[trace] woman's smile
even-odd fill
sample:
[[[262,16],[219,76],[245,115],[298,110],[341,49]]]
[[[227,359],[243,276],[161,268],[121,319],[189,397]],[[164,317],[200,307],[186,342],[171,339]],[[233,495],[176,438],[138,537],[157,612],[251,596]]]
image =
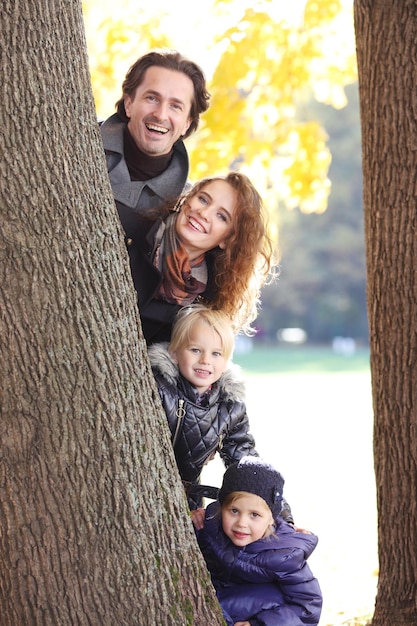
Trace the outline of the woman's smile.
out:
[[[202,225],[195,217],[189,216],[189,222],[190,226],[200,232],[206,233],[207,232],[205,228]]]

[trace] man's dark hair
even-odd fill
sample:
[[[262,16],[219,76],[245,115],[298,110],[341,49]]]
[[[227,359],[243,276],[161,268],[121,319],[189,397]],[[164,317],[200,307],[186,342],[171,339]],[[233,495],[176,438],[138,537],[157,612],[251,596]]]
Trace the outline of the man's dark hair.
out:
[[[176,51],[152,51],[139,58],[129,69],[122,85],[123,95],[116,103],[117,113],[122,120],[127,122],[128,118],[126,114],[124,103],[124,96],[128,95],[133,99],[137,87],[143,82],[145,73],[147,69],[153,66],[157,66],[176,71],[181,72],[190,78],[194,86],[194,97],[191,106],[190,116],[192,121],[188,129],[182,138],[187,138],[197,129],[199,122],[200,114],[208,109],[210,96],[206,88],[206,80],[202,69],[195,63],[189,60]]]

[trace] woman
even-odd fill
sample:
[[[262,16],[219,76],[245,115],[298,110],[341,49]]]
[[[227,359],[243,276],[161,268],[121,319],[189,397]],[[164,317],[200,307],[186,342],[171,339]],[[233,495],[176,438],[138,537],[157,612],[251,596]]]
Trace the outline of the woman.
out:
[[[233,321],[235,331],[244,330],[250,333],[250,324],[256,316],[256,308],[260,289],[270,274],[273,264],[272,245],[267,233],[261,198],[249,179],[244,174],[233,172],[224,177],[214,177],[201,180],[172,208],[150,218],[142,215],[135,217],[134,237],[125,241],[129,247],[132,274],[137,295],[143,333],[148,345],[157,342],[170,340],[172,323],[178,310],[183,306],[200,301],[225,312]]]

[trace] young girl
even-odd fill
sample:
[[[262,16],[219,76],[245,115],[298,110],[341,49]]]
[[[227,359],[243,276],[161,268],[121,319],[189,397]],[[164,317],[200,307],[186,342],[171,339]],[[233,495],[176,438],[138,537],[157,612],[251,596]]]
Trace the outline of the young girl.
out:
[[[233,321],[235,329],[250,329],[250,324],[256,316],[256,308],[260,289],[270,274],[273,266],[273,256],[271,242],[267,233],[261,198],[249,179],[241,173],[232,172],[226,176],[205,179],[199,182],[177,203],[176,210],[165,211],[150,219],[148,215],[135,214],[129,231],[131,235],[126,241],[129,251],[132,274],[137,295],[143,333],[148,345],[160,341],[169,341],[173,320],[180,307],[202,300],[217,309],[225,311]]]
[[[255,457],[245,457],[226,470],[217,501],[207,507],[203,529],[197,530],[197,538],[211,576],[226,622],[228,626],[288,626],[317,625],[321,614],[322,598],[321,590],[306,561],[317,545],[318,538],[310,533],[298,532],[280,517],[284,481],[281,475],[270,465]]]
[[[229,363],[234,348],[234,334],[231,322],[225,313],[200,304],[194,304],[180,310],[173,326],[171,342],[154,344],[149,347],[148,353],[162,403],[170,427],[175,456],[179,472],[188,492],[188,502],[192,512],[201,507],[201,498],[195,495],[204,465],[218,452],[227,467],[245,455],[257,455],[254,439],[249,429],[249,422],[244,399],[244,385],[237,367]],[[291,520],[290,510],[286,503],[285,514]],[[204,511],[200,510],[192,515],[198,517]]]

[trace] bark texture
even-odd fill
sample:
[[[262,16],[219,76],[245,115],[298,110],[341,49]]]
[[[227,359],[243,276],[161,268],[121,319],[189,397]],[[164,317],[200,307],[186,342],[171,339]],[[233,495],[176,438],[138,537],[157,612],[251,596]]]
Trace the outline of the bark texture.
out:
[[[0,10],[0,415],[0,626],[103,626],[223,624],[221,614],[194,536],[167,431],[166,421],[154,386],[141,333],[133,287],[121,231],[108,179],[92,98],[80,1],[74,0],[3,0]]]
[[[375,421],[374,430],[374,447],[378,513],[378,534],[380,571],[373,626],[403,626],[417,623],[417,396],[416,391],[417,369],[417,59],[417,2],[409,0],[355,0],[355,23],[359,78],[363,151],[364,200],[367,267],[368,303],[371,349],[371,365]]]

